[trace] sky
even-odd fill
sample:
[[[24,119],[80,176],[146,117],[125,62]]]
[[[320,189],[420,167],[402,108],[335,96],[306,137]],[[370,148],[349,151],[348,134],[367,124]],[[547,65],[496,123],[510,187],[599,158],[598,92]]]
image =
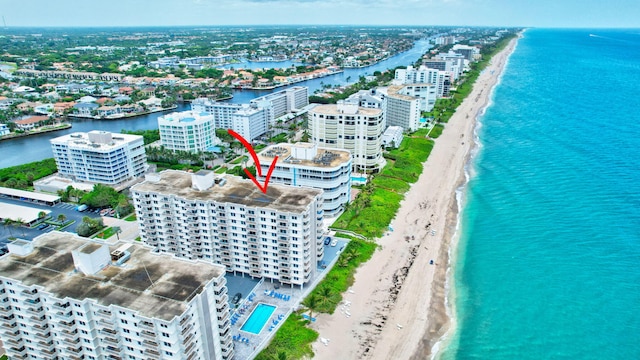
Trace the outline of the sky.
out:
[[[86,27],[107,26],[145,26],[290,25],[433,25],[541,27],[580,27],[584,28],[601,27],[640,27],[640,0],[402,0],[113,0],[105,1],[83,0],[4,0],[0,12],[8,26],[53,26],[57,27],[76,26]]]

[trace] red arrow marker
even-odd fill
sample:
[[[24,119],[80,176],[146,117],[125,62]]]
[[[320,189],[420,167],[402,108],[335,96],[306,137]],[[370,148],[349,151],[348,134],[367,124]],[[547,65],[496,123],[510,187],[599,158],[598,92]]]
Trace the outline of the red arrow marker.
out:
[[[239,134],[232,130],[228,128],[228,133],[242,143],[249,152],[253,159],[256,166],[257,172],[259,176],[262,176],[261,168],[259,160],[256,153],[250,143]],[[262,186],[258,180],[251,174],[247,168],[244,169],[245,173],[256,185],[262,192],[266,194],[269,181],[279,156],[275,156],[275,157],[269,168],[265,181],[264,186]]]

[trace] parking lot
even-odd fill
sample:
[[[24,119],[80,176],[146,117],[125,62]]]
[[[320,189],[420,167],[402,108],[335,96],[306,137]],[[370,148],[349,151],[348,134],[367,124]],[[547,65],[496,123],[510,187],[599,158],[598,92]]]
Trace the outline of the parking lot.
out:
[[[61,203],[51,206],[41,205],[26,201],[15,200],[6,198],[0,198],[0,207],[3,203],[23,206],[43,210],[51,210],[51,220],[56,220],[60,214],[66,215],[66,221],[72,220],[76,222],[65,229],[63,231],[74,232],[77,224],[81,223],[84,216],[88,216],[92,218],[100,218],[98,211],[89,211],[79,212],[75,210],[77,204]],[[55,226],[50,226],[39,230],[38,226],[31,228],[22,226],[18,227],[10,226],[6,226],[0,222],[0,247],[9,242],[9,237],[17,237],[30,240],[45,232],[54,230]]]

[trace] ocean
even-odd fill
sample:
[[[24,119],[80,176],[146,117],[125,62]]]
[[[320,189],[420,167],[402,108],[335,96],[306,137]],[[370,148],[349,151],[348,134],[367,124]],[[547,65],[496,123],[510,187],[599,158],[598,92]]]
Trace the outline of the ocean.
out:
[[[640,164],[640,30],[581,30],[529,29],[519,41],[492,96],[492,102],[482,117],[477,131],[479,147],[469,166],[470,180],[465,190],[460,225],[461,234],[453,267],[452,298],[456,327],[441,357],[445,359],[640,359]]]

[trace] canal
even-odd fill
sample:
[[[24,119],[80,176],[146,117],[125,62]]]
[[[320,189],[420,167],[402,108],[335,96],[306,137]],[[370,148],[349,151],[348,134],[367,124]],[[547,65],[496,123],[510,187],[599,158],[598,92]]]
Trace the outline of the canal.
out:
[[[0,141],[0,168],[8,167],[53,157],[49,139],[75,132],[87,132],[93,130],[98,130],[114,132],[119,132],[123,130],[141,130],[157,128],[157,119],[163,113],[153,113],[147,115],[125,119],[103,120],[85,120],[73,119],[72,128],[49,133],[8,140]],[[232,103],[246,103],[255,98],[276,91],[282,90],[292,86],[307,86],[311,95],[317,90],[322,89],[323,84],[340,86],[356,82],[360,76],[372,75],[376,71],[383,71],[400,66],[406,66],[413,63],[431,47],[427,40],[418,40],[411,49],[369,67],[347,69],[343,72],[325,77],[306,81],[273,90],[234,90],[232,99],[227,100]],[[291,66],[293,62],[264,62],[258,64],[262,67],[284,67]],[[179,104],[177,109],[172,111],[183,111],[191,109],[188,104]],[[240,63],[237,68],[245,67],[255,68],[256,63]]]

